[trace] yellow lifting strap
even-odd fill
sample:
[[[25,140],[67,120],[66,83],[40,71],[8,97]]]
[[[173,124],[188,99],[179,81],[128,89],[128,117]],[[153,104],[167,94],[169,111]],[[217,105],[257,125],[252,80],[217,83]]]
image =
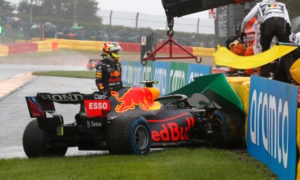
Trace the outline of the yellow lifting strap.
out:
[[[240,56],[233,53],[225,47],[222,47],[218,45],[217,51],[213,54],[214,58],[215,64],[221,66],[225,66],[234,68],[239,69],[249,69],[259,67],[266,64],[271,62],[289,53],[297,48],[297,46],[279,45],[275,45],[271,48],[270,49],[259,54],[248,56]]]

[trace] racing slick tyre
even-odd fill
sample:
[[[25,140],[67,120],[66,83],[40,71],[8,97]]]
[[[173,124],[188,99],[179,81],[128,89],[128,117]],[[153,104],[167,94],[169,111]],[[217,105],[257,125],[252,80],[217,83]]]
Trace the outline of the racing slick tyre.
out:
[[[37,120],[35,119],[30,122],[25,129],[24,133],[23,134],[23,148],[25,152],[26,155],[30,158],[42,157],[55,156],[62,156],[66,155],[67,147],[62,146],[55,144],[55,135],[52,135],[44,131],[39,128]]]
[[[214,142],[211,143],[216,147],[229,148],[242,147],[244,143],[243,141],[244,137],[244,119],[242,115],[237,113],[228,111],[216,110],[213,114],[213,120],[215,124],[214,131],[215,131],[215,135]]]
[[[152,142],[151,131],[147,122],[143,117],[139,116],[121,116],[112,120],[108,126],[106,134],[108,149],[111,154],[135,154],[137,155],[148,154],[150,150]]]

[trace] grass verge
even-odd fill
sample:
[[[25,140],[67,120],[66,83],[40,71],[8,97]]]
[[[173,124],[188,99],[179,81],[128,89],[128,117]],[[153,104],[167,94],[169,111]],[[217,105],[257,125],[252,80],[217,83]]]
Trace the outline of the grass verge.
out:
[[[276,177],[263,165],[243,152],[239,151],[233,151],[216,149],[202,148],[197,148],[193,149],[187,148],[177,148],[156,152],[152,152],[148,155],[144,156],[126,155],[101,155],[55,158],[20,159],[0,160],[0,179],[90,179],[224,179],[254,179],[276,179]]]
[[[55,76],[66,77],[83,78],[95,78],[95,71],[39,71],[31,73],[34,75],[41,76]]]

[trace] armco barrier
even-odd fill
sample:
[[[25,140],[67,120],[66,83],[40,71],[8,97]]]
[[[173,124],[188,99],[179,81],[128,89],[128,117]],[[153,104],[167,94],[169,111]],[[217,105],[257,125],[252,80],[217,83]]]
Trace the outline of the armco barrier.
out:
[[[38,38],[32,38],[33,43],[34,42],[47,42],[49,41],[53,43],[52,46],[52,50],[57,50],[55,49],[61,48],[79,50],[86,50],[101,51],[105,42],[103,41],[91,41],[75,40],[59,39],[49,38],[42,41]],[[186,50],[190,52],[194,55],[197,56],[212,56],[216,49],[212,48],[197,47],[187,46],[183,46]],[[141,45],[140,43],[136,43],[118,42],[121,46],[124,52],[140,52],[141,50]],[[10,52],[13,54],[17,53],[26,52],[34,52],[31,50],[27,49],[27,47],[23,47],[19,50],[15,50],[15,47],[21,45],[15,45],[17,46],[11,45],[13,46]],[[172,53],[175,54],[187,54],[182,49],[177,46],[178,45],[173,44]],[[165,45],[159,52],[160,53],[164,53],[168,54],[170,50],[170,49],[169,45]],[[36,49],[40,51],[38,52],[47,51],[48,48],[45,48],[41,47]],[[160,46],[162,44],[157,44],[156,48]],[[28,46],[27,42],[25,46]],[[17,43],[15,44],[19,44],[21,43]]]
[[[59,39],[55,40],[58,42],[58,48],[72,49],[75,50],[91,50],[98,51],[102,49],[104,42],[102,41],[88,41],[70,40]]]
[[[213,54],[215,51],[215,49],[213,48],[209,48],[197,47],[193,47],[192,50],[192,54],[196,56],[213,56]]]
[[[51,42],[52,44],[52,51],[56,51],[58,48],[58,42],[56,41]]]
[[[53,50],[52,46],[52,42],[48,41],[37,41],[39,42],[35,42],[38,46],[38,47],[37,51],[40,52],[48,52]]]
[[[0,56],[7,56],[8,54],[8,47],[6,46],[0,45]]]
[[[36,43],[30,42],[25,42],[23,43],[17,43],[10,45],[8,45],[8,54],[19,54],[33,52],[37,52],[38,46]]]
[[[141,50],[141,45],[138,43],[133,43],[119,42],[119,44],[122,48],[122,51],[129,52],[140,52]]]

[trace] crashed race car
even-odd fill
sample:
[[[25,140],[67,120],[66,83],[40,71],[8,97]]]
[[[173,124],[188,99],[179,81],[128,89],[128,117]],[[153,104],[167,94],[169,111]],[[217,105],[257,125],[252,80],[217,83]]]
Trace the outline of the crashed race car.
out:
[[[135,154],[137,155],[149,153],[150,148],[160,147],[189,146],[208,146],[229,148],[240,147],[244,145],[244,125],[245,115],[240,101],[227,82],[223,74],[215,74],[196,78],[193,82],[170,94],[159,97],[159,89],[150,86],[153,81],[148,81],[145,87],[125,87],[117,91],[111,91],[109,97],[106,93],[96,92],[89,94],[84,94],[76,92],[68,93],[39,93],[35,96],[25,97],[30,115],[34,119],[26,126],[23,136],[23,147],[26,154],[29,158],[48,156],[64,156],[69,147],[78,147],[79,150],[108,150],[110,154]],[[61,115],[56,113],[55,107],[55,103],[66,104],[73,104],[81,106],[78,113],[74,115],[74,122],[69,124],[64,124],[64,119]]]

